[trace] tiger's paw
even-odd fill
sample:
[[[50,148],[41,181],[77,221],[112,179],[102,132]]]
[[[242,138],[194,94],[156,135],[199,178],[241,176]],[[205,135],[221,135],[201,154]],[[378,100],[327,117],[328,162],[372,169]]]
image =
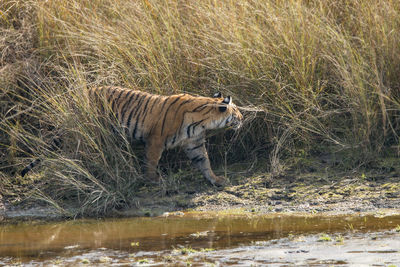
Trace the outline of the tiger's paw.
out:
[[[149,174],[147,175],[148,181],[148,183],[154,185],[159,185],[162,180],[162,177],[160,175],[156,174]]]
[[[227,183],[227,181],[224,177],[220,176],[215,176],[213,180],[213,182],[211,179],[211,183],[215,186],[222,189]]]

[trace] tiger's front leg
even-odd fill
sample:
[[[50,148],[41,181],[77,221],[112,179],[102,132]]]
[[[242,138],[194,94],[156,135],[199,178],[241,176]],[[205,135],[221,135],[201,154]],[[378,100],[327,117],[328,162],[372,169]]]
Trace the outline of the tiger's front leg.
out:
[[[225,178],[217,176],[212,171],[209,159],[208,154],[205,147],[205,140],[201,139],[199,142],[191,143],[184,146],[184,150],[187,155],[194,165],[196,167],[200,170],[205,177],[207,179],[214,185],[218,186],[222,186],[226,183]]]
[[[147,178],[151,180],[153,182],[159,182],[160,178],[159,174],[157,172],[157,167],[163,151],[163,147],[162,143],[157,142],[153,141],[149,141],[151,142],[146,143],[146,149],[145,147],[146,157],[146,174]]]

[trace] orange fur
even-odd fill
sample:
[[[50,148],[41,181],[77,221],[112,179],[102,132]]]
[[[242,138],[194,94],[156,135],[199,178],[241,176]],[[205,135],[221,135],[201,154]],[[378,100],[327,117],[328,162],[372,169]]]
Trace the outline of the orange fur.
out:
[[[242,120],[242,115],[236,106],[232,104],[230,98],[212,97],[197,97],[185,94],[166,96],[155,95],[140,91],[117,87],[102,87],[89,89],[89,98],[103,97],[110,106],[116,117],[122,126],[127,128],[129,134],[132,138],[144,141],[146,146],[147,170],[148,179],[158,180],[156,169],[162,152],[166,149],[178,146],[183,146],[186,153],[195,165],[212,184],[221,185],[225,183],[224,178],[216,176],[211,169],[205,145],[205,130],[234,126],[239,127]]]

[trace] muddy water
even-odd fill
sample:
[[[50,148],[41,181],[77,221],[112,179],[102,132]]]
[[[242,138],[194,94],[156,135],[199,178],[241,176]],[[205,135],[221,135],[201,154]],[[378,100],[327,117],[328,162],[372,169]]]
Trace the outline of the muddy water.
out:
[[[184,216],[96,220],[81,220],[53,223],[24,223],[0,226],[0,264],[52,265],[52,264],[73,266],[77,264],[102,265],[130,265],[134,264],[163,266],[167,264],[176,265],[184,265],[191,264],[200,266],[210,264],[221,265],[258,265],[279,266],[289,264],[301,264],[321,266],[337,265],[374,264],[385,266],[392,264],[400,266],[400,233],[394,229],[400,224],[400,215],[380,217],[371,215],[365,216],[301,216],[277,215],[273,216],[217,215],[189,213]]]

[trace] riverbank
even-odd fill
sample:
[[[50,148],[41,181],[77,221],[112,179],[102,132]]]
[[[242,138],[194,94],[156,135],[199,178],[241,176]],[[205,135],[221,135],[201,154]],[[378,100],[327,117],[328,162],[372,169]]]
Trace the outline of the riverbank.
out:
[[[246,178],[239,184],[227,186],[222,190],[214,188],[204,189],[200,192],[194,192],[189,189],[181,194],[160,197],[156,194],[149,197],[144,196],[138,201],[143,204],[139,210],[128,210],[121,213],[125,215],[143,215],[158,216],[169,210],[189,210],[207,212],[214,211],[218,213],[256,213],[260,214],[277,213],[307,213],[352,214],[357,212],[368,213],[400,213],[400,176],[395,173],[383,175],[374,174],[347,174],[340,177],[336,176],[308,173],[299,175],[283,175],[279,177],[271,178],[270,174],[260,174]]]
[[[311,172],[290,170],[279,176],[274,177],[269,173],[257,173],[250,175],[240,174],[232,175],[229,184],[222,189],[211,186],[200,176],[165,185],[168,181],[164,180],[164,185],[150,187],[145,185],[136,193],[131,205],[109,212],[108,216],[100,215],[96,217],[167,216],[186,211],[211,212],[217,214],[231,213],[245,214],[296,213],[323,214],[332,214],[330,215],[359,213],[386,214],[398,214],[400,210],[400,176],[397,167],[390,167],[386,171],[352,172],[343,172],[332,170],[321,173],[322,168]],[[76,209],[73,205],[62,207],[41,205],[34,201],[24,201],[14,204],[4,198],[0,208],[1,221],[14,221],[38,219],[43,220],[57,220],[70,218],[69,214],[77,214]]]

